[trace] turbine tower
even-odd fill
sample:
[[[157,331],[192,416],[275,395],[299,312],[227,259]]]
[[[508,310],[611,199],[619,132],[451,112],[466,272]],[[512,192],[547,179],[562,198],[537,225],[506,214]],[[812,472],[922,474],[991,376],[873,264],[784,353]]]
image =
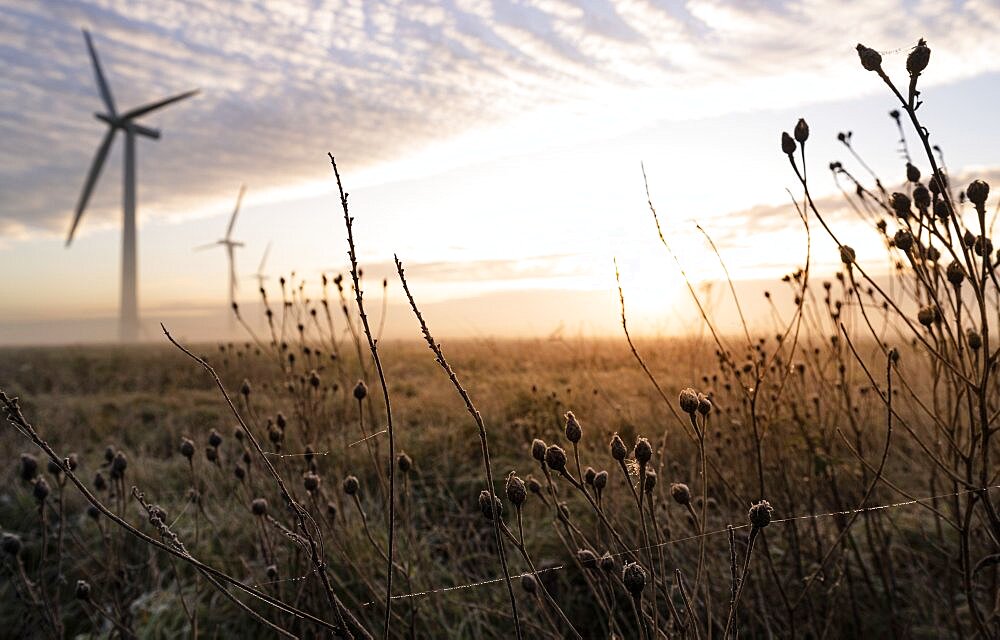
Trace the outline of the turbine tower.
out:
[[[137,135],[159,140],[160,132],[137,123],[138,118],[196,94],[199,90],[193,90],[120,113],[116,109],[110,88],[102,70],[90,34],[82,30],[94,69],[97,84],[107,113],[95,113],[96,118],[106,123],[109,127],[92,162],[77,205],[66,243],[69,246],[103,167],[116,133],[121,130],[125,135],[124,157],[122,274],[121,279],[119,334],[121,341],[136,341],[139,335],[139,324],[137,294],[136,211],[136,141]]]
[[[232,239],[232,235],[236,220],[246,188],[246,186],[242,185],[239,192],[234,210],[231,215],[227,228],[225,236],[217,241],[209,244],[196,247],[196,250],[202,250],[211,248],[217,246],[223,246],[226,248],[229,264],[229,301],[231,309],[235,301],[235,296],[238,285],[235,263],[235,248],[245,246],[242,242],[236,241]],[[229,320],[233,320],[232,315]]]

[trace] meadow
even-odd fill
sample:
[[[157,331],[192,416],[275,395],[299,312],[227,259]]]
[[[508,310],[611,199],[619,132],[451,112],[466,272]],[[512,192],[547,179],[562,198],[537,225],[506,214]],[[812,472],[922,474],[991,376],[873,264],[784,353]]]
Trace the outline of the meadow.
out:
[[[355,253],[348,194],[340,192],[351,268],[310,299],[292,279],[262,293],[266,331],[244,319],[248,338],[239,344],[185,345],[167,334],[156,346],[1,350],[0,395],[8,425],[0,436],[2,556],[0,623],[10,637],[454,637],[467,638],[1000,637],[1000,538],[993,436],[1000,413],[995,372],[1000,301],[986,182],[953,185],[918,115],[918,80],[930,59],[923,41],[909,53],[902,90],[886,75],[877,51],[857,46],[865,80],[883,82],[900,104],[891,115],[904,138],[906,182],[898,187],[836,162],[828,169],[852,187],[844,195],[882,241],[895,269],[884,278],[860,262],[814,204],[805,167],[824,167],[806,154],[810,127],[800,119],[775,147],[789,159],[800,221],[810,233],[831,236],[839,248],[840,269],[826,277],[812,274],[809,260],[776,284],[795,298],[791,308],[775,309],[773,325],[724,334],[707,311],[701,338],[632,339],[622,295],[622,337],[603,339],[437,341],[420,314],[419,284],[397,270],[425,342],[377,341],[369,322],[380,283],[366,283]],[[651,201],[652,233],[661,228]]]

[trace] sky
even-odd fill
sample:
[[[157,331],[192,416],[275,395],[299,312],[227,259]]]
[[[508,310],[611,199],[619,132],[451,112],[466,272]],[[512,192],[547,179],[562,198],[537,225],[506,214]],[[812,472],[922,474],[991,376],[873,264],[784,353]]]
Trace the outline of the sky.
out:
[[[71,247],[64,247],[74,207],[105,125],[92,115],[103,109],[81,30],[89,29],[120,110],[196,87],[200,94],[140,120],[163,131],[161,140],[138,140],[140,305],[147,339],[159,320],[172,322],[197,339],[225,335],[228,287],[225,251],[193,249],[223,236],[241,184],[248,188],[234,231],[240,303],[257,300],[255,274],[268,244],[268,286],[293,273],[313,291],[320,274],[344,271],[347,243],[327,151],[335,153],[350,199],[369,300],[380,305],[382,277],[389,278],[387,335],[417,336],[391,265],[393,253],[405,261],[412,287],[441,335],[613,334],[619,330],[614,258],[618,263],[632,321],[642,332],[673,333],[690,328],[690,304],[678,269],[659,243],[647,206],[641,164],[672,247],[696,284],[721,278],[719,263],[696,224],[713,239],[740,288],[752,296],[805,261],[805,232],[788,196],[799,192],[778,140],[802,116],[812,127],[807,159],[813,191],[861,259],[879,260],[879,238],[850,214],[825,167],[833,159],[866,176],[835,136],[850,129],[854,146],[889,186],[904,176],[890,94],[876,76],[861,70],[854,47],[860,41],[882,52],[886,71],[904,85],[908,49],[925,37],[934,53],[921,81],[925,103],[919,111],[957,180],[1000,175],[995,107],[1000,96],[1000,3],[984,1],[661,1],[652,0],[369,2],[338,1],[0,1],[0,343],[92,341],[114,337],[120,272],[122,143],[117,140]],[[814,234],[814,268],[832,268],[838,258],[833,245]]]

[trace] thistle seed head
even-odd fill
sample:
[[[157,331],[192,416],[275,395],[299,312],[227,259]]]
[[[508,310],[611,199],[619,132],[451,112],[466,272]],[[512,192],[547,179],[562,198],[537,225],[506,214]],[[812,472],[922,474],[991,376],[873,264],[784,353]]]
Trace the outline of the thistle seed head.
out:
[[[793,131],[794,139],[798,142],[804,144],[807,140],[809,136],[809,127],[804,119],[800,118],[797,123]]]
[[[703,416],[707,416],[711,411],[713,406],[711,401],[705,394],[699,393],[698,396],[698,412]]]
[[[397,466],[400,471],[405,474],[409,473],[412,469],[413,462],[409,455],[402,451],[397,457]]]
[[[565,414],[566,422],[565,433],[568,440],[574,444],[578,443],[582,437],[582,427],[571,410]]]
[[[689,506],[691,502],[691,493],[689,487],[683,483],[672,483],[670,487],[670,493],[672,498],[679,504],[683,506]]]
[[[893,241],[894,245],[903,252],[907,252],[913,247],[913,238],[911,232],[906,229],[900,229],[894,234]]]
[[[918,42],[917,46],[913,48],[907,58],[906,65],[907,70],[911,77],[919,76],[928,65],[931,51],[926,44],[925,40],[921,38]]]
[[[545,453],[547,446],[543,440],[537,438],[532,441],[531,448],[531,455],[536,461],[543,462],[545,458]]]
[[[767,527],[771,520],[773,509],[767,500],[761,500],[750,507],[748,514],[748,518],[751,526],[751,530],[759,530]]]
[[[624,585],[633,598],[640,598],[646,584],[647,575],[645,569],[640,565],[634,562],[630,562],[624,566],[623,571],[622,578]]]
[[[498,517],[502,515],[503,508],[502,503],[498,497],[492,495],[492,501],[490,492],[483,489],[479,495],[479,503],[480,509],[484,517],[492,521],[494,518],[494,514]]]
[[[529,491],[537,495],[541,495],[542,487],[539,481],[531,475],[529,474],[526,479],[526,485]]]
[[[854,263],[856,259],[856,253],[853,248],[847,245],[840,245],[840,257],[842,262],[846,265],[850,265]]]
[[[85,601],[89,601],[91,593],[91,585],[86,581],[81,579],[77,581],[75,589],[75,596],[78,600]]]
[[[614,571],[615,567],[615,562],[614,557],[607,550],[601,557],[599,561],[601,569],[608,573]]]
[[[186,437],[182,437],[179,448],[180,453],[189,460],[191,460],[194,454],[195,449],[193,441]]]
[[[354,388],[353,393],[355,399],[359,401],[364,400],[368,393],[367,385],[360,379]]]
[[[946,277],[951,284],[957,286],[963,282],[965,275],[964,267],[957,261],[952,261],[948,266],[946,270]]]
[[[308,493],[313,494],[318,491],[321,481],[320,476],[312,472],[308,472],[303,477],[303,486]]]
[[[610,450],[612,458],[620,462],[624,460],[627,455],[627,450],[621,437],[615,432],[610,442]]]
[[[595,489],[599,492],[603,491],[606,487],[608,482],[609,474],[605,469],[596,473],[594,479],[593,485]]]
[[[864,69],[868,71],[876,71],[881,69],[882,57],[877,51],[859,43],[856,48],[859,56],[860,61]]]
[[[919,168],[912,164],[908,162],[906,165],[906,176],[908,181],[914,183],[919,182],[921,176]]]
[[[652,449],[648,439],[640,437],[636,442],[633,453],[635,460],[641,465],[645,465],[650,461],[652,454]]]
[[[267,513],[268,507],[268,501],[264,498],[255,498],[251,503],[251,510],[252,514],[259,517],[263,516]]]
[[[593,486],[596,475],[596,471],[591,466],[587,466],[584,472],[584,480],[587,485]]]
[[[979,333],[972,329],[968,329],[966,336],[969,347],[971,349],[974,351],[978,351],[982,345],[982,339]]]
[[[28,482],[34,479],[38,471],[38,461],[32,454],[22,453],[20,457],[19,473],[22,480]]]
[[[214,448],[218,448],[222,442],[222,437],[216,429],[212,429],[209,434],[208,441],[209,445]]]
[[[20,554],[22,547],[22,542],[19,536],[11,533],[4,533],[0,538],[0,549],[6,554],[15,557]]]
[[[694,389],[689,387],[681,390],[679,394],[679,404],[682,411],[690,415],[694,415],[698,409],[699,402],[697,393]]]
[[[796,144],[794,139],[787,132],[783,132],[781,138],[781,148],[783,152],[787,155],[791,156],[795,152],[796,148]]]
[[[350,496],[353,496],[357,494],[359,489],[359,481],[357,477],[349,474],[343,481],[343,489],[345,493]]]
[[[911,217],[911,201],[909,197],[903,193],[895,192],[890,197],[889,203],[897,217],[905,220]]]
[[[545,462],[547,466],[555,471],[560,472],[564,470],[566,465],[567,459],[565,451],[557,445],[550,445],[545,451]]]
[[[526,500],[527,494],[526,487],[524,481],[515,474],[512,470],[507,478],[505,489],[508,500],[517,508],[520,508]]]
[[[588,549],[578,549],[576,554],[578,562],[586,569],[593,570],[598,568],[598,558],[594,552]]]
[[[524,591],[527,593],[534,595],[537,593],[537,581],[533,574],[526,574],[521,577],[521,585]]]
[[[652,494],[656,484],[657,478],[657,473],[652,469],[647,469],[643,485],[644,491],[648,494]]]
[[[37,477],[33,485],[33,495],[38,503],[43,503],[47,498],[50,492],[50,487],[44,477]]]
[[[985,181],[979,180],[975,180],[966,188],[966,197],[978,208],[984,206],[989,194],[990,187]]]

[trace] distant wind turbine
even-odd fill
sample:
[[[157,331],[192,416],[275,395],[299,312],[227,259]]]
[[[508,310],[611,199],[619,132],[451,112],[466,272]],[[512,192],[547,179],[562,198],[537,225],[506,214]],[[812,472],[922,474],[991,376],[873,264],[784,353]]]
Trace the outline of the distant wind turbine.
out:
[[[229,265],[229,298],[230,308],[235,302],[235,297],[238,284],[235,265],[235,248],[245,246],[242,242],[236,241],[232,239],[232,234],[244,194],[246,190],[246,186],[242,185],[239,192],[234,210],[231,215],[227,228],[225,236],[216,242],[201,246],[196,248],[196,250],[202,250],[211,248],[217,246],[223,246],[226,248]]]
[[[120,339],[124,341],[135,341],[139,334],[139,324],[137,294],[136,211],[136,136],[141,135],[155,140],[160,138],[159,130],[147,128],[135,122],[138,118],[197,94],[199,90],[193,90],[120,113],[116,109],[109,85],[102,70],[90,34],[82,30],[94,69],[97,84],[107,113],[95,113],[96,118],[106,123],[109,127],[92,162],[77,205],[66,243],[67,248],[72,241],[76,230],[104,164],[116,133],[120,130],[125,133],[123,203],[123,235],[119,330]]]
[[[271,247],[271,242],[269,242],[266,247],[257,271],[254,275],[258,282],[258,286],[262,291],[265,282],[268,278],[264,271]]]

